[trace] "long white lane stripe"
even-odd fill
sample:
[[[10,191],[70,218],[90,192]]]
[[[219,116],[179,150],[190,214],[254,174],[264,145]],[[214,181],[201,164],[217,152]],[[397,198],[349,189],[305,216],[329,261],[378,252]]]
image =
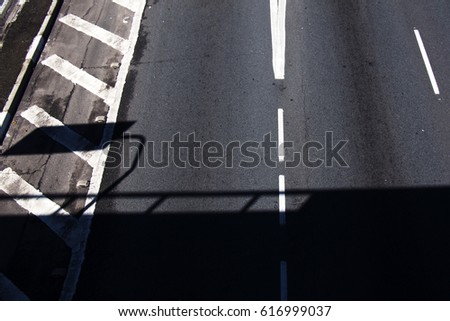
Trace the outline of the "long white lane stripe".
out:
[[[418,29],[415,29],[414,32],[421,52],[427,71],[429,77],[435,94],[438,95],[440,94],[439,88],[432,68],[428,55],[423,42],[422,38]]]
[[[55,71],[65,78],[71,81],[75,84],[79,85],[102,99],[107,103],[112,95],[114,96],[115,89],[110,87],[105,83],[91,75],[83,70],[78,68],[69,62],[63,59],[56,55],[53,55],[42,61],[43,65],[47,66]]]
[[[26,181],[10,168],[7,168],[0,172],[0,189],[7,194],[12,196],[17,204],[30,213],[38,217],[51,229],[72,248],[76,245],[72,240],[71,235],[76,224],[76,220],[57,204],[48,198],[41,192]]]
[[[280,226],[285,226],[286,224],[286,200],[285,189],[286,191],[285,184],[285,176],[280,174],[279,179],[279,220]]]
[[[85,34],[98,40],[119,51],[124,55],[129,49],[130,45],[129,41],[119,36],[89,22],[79,17],[72,14],[68,14],[60,19],[59,20],[63,23]]]
[[[283,301],[287,301],[288,299],[288,291],[287,272],[287,262],[285,261],[281,261],[280,264],[280,300]]]
[[[279,48],[277,62],[278,62],[277,69],[277,73],[280,79],[285,79],[285,59],[286,37],[286,0],[279,0],[278,16],[278,20]]]
[[[285,59],[286,37],[286,0],[270,0],[271,34],[272,32],[272,49],[273,63],[274,75],[275,79],[281,80],[285,78]]]
[[[284,162],[285,158],[285,154],[284,143],[285,143],[284,138],[284,110],[282,109],[278,109],[278,148],[279,160],[280,162]]]
[[[21,113],[21,116],[34,125],[42,130],[54,140],[67,148],[89,164],[92,168],[98,164],[100,153],[101,152],[93,150],[93,144],[89,141],[72,130],[57,119],[51,116],[41,108],[35,105]],[[50,129],[53,127],[59,127],[58,132]]]
[[[134,12],[138,12],[139,10],[140,2],[135,0],[113,0],[113,2]]]

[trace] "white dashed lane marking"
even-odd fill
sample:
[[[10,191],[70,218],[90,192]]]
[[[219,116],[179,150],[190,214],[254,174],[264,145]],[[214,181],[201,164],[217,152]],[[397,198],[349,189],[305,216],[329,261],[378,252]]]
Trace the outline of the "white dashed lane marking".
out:
[[[284,110],[282,109],[278,109],[278,146],[279,162],[284,162],[285,158],[285,154],[284,145],[285,142],[284,137]]]
[[[419,30],[415,29],[414,31],[419,47],[423,59],[426,67],[427,72],[429,77],[435,94],[438,95],[440,94],[439,88],[434,74],[430,61],[426,50],[420,33]]]
[[[285,185],[285,176],[280,174],[279,179],[279,220],[280,226],[285,226],[286,224],[286,204]]]
[[[35,105],[20,114],[21,116],[44,132],[54,140],[67,148],[89,164],[92,168],[98,165],[100,151],[96,150],[94,145],[89,141],[72,130],[57,119],[51,116],[41,108]],[[59,131],[52,130],[57,127]]]
[[[52,69],[59,74],[72,82],[77,85],[79,85],[90,92],[104,100],[107,104],[115,95],[115,89],[107,85],[107,84],[67,61],[56,55],[53,55],[42,61],[42,64]]]
[[[286,0],[270,0],[270,9],[271,25],[272,41],[273,61],[273,65],[274,75],[275,79],[282,80],[285,78],[285,59],[286,37]]]
[[[129,50],[130,45],[129,41],[109,31],[95,25],[77,16],[69,14],[64,17],[60,19],[61,22],[75,29],[76,30],[96,39],[117,50],[124,54]]]
[[[63,240],[64,240],[69,247],[74,248],[78,243],[73,240],[71,236],[77,221],[56,203],[49,199],[41,192],[26,181],[10,168],[7,168],[0,172],[0,189],[13,198],[18,205],[30,213],[38,217],[42,221]]]

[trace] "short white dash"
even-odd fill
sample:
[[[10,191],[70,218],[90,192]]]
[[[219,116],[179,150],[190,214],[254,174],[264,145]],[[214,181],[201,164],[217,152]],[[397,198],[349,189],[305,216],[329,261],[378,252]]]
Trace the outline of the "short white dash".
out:
[[[414,32],[421,52],[427,71],[429,77],[435,94],[438,95],[440,94],[439,88],[432,68],[428,55],[423,42],[422,38],[418,29],[415,29]]]
[[[280,174],[279,179],[279,222],[280,226],[285,226],[286,224],[286,197],[285,193],[286,189],[285,184],[285,176]]]
[[[281,80],[285,78],[285,59],[286,37],[286,0],[270,0],[270,11],[271,23],[273,62],[274,77],[278,80]]]
[[[35,105],[21,113],[21,116],[31,123],[45,132],[50,137],[57,142],[64,146],[85,161],[92,167],[96,166],[98,163],[100,155],[100,151],[94,150],[93,144],[89,141],[72,130],[57,119],[51,116],[41,108]],[[59,128],[57,132],[51,129],[57,127]]]
[[[79,85],[102,99],[107,103],[113,97],[115,92],[114,88],[109,87],[107,84],[96,78],[83,70],[78,68],[69,62],[63,59],[56,55],[53,55],[42,61],[43,65],[47,66],[55,71],[65,78],[71,81],[75,84]]]
[[[281,261],[280,264],[280,300],[283,301],[287,301],[288,299],[288,288],[287,269],[287,262],[285,261]]]
[[[26,181],[10,168],[7,168],[0,172],[0,190],[2,190],[13,198],[17,204],[30,213],[38,217],[51,229],[72,248],[76,245],[75,244],[70,237],[70,236],[77,221],[72,217],[63,209]]]
[[[134,12],[138,12],[139,6],[140,5],[139,1],[133,0],[113,0],[113,2]]]
[[[279,160],[280,162],[284,162],[285,158],[285,154],[284,143],[285,143],[284,138],[284,110],[282,109],[278,109],[278,152]]]
[[[115,34],[72,14],[68,14],[60,19],[59,20],[63,23],[81,32],[102,42],[124,54],[129,50],[130,46],[130,42],[127,40]]]

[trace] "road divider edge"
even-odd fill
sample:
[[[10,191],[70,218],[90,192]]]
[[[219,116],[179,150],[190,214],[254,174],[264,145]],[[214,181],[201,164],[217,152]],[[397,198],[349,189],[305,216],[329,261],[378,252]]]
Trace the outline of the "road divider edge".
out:
[[[3,109],[0,113],[0,144],[3,144],[5,138],[14,116],[16,112],[35,68],[39,60],[59,12],[63,2],[63,0],[53,0],[39,31],[29,48],[24,62],[23,63],[22,68],[10,93],[7,101]]]

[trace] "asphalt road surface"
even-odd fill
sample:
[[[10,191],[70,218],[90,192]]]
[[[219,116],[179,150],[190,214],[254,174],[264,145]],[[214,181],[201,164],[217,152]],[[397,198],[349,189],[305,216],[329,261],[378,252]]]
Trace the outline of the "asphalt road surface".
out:
[[[416,1],[332,1],[328,0],[286,1],[285,21],[281,0],[271,10],[270,1],[250,0],[223,1],[191,0],[151,1],[145,12],[137,49],[125,89],[118,121],[134,122],[126,137],[113,143],[102,186],[105,192],[97,205],[76,299],[194,300],[201,299],[245,299],[372,300],[449,299],[450,227],[448,196],[450,180],[449,74],[450,36],[448,25],[450,3],[444,0]],[[293,155],[291,150],[258,150],[261,159],[271,157],[276,166],[269,166],[264,161],[251,168],[239,167],[239,161],[252,159],[235,151],[235,158],[217,168],[176,166],[172,158],[166,168],[154,168],[145,161],[152,156],[151,141],[157,148],[155,160],[162,156],[159,147],[162,141],[170,142],[178,132],[184,141],[192,132],[201,144],[214,140],[225,146],[231,142],[262,142],[269,132],[276,147],[283,135],[285,142],[293,142],[297,150],[310,141],[307,161],[293,168],[285,168]],[[339,151],[343,161],[328,158],[340,141],[346,142]],[[285,53],[281,42],[284,29],[286,42]],[[197,148],[197,160],[205,158]],[[284,205],[283,184],[287,193]]]

